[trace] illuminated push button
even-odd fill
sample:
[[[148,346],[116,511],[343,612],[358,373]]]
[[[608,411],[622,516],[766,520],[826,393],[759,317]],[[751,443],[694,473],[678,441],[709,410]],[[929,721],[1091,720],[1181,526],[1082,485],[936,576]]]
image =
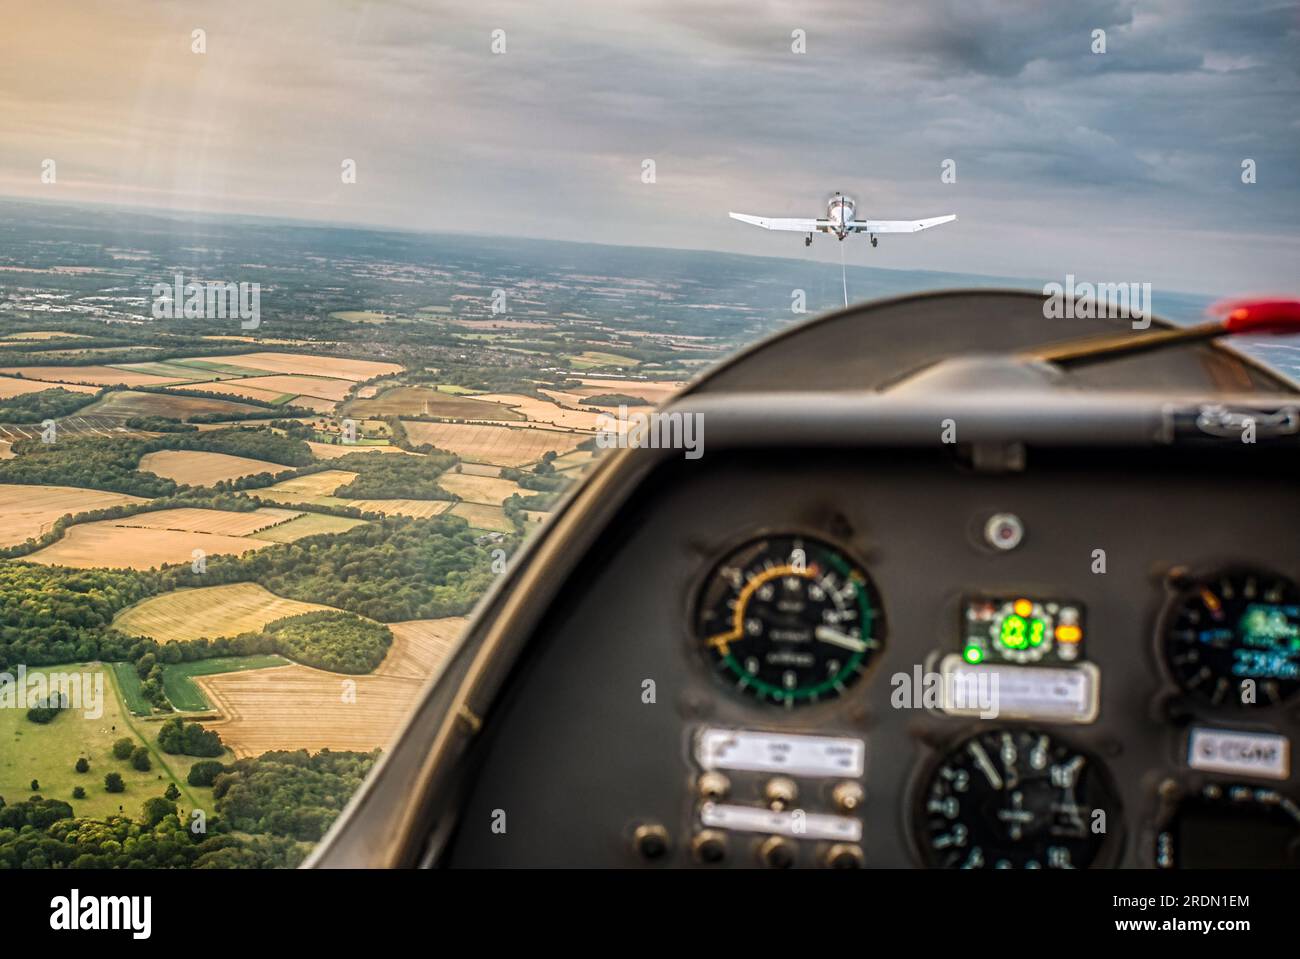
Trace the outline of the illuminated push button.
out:
[[[839,869],[853,869],[862,868],[864,861],[864,855],[862,849],[857,844],[835,844],[826,852],[825,863],[828,868]]]
[[[795,845],[792,841],[780,836],[771,836],[760,845],[759,853],[761,860],[768,866],[772,868],[785,869],[793,865],[795,857]]]
[[[709,864],[715,864],[722,861],[726,855],[727,844],[725,834],[718,830],[703,830],[695,836],[692,846],[696,859],[702,863]]]
[[[656,860],[662,858],[668,851],[670,843],[667,831],[661,824],[643,824],[636,829],[633,838],[635,847],[642,857],[648,860]]]

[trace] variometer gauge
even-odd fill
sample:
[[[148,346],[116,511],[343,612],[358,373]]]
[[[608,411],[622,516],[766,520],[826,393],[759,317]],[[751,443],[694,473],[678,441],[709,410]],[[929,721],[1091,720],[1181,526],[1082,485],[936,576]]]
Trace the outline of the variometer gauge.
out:
[[[838,549],[815,538],[798,535],[777,535],[754,540],[735,549],[712,570],[701,594],[695,618],[696,639],[723,680],[745,695],[791,708],[839,696],[863,674],[882,646],[884,625],[879,599],[868,574]]]
[[[983,732],[965,739],[942,758],[922,787],[914,814],[916,839],[927,866],[954,868],[1085,868],[1095,863],[1108,837],[1117,833],[1121,827],[1117,793],[1100,761],[1039,730],[1005,728]]]
[[[1271,705],[1291,698],[1300,688],[1300,588],[1284,577],[1255,570],[1237,570],[1194,580],[1183,586],[1165,616],[1162,639],[1165,660],[1172,677],[1186,693],[1213,706],[1248,705]]]

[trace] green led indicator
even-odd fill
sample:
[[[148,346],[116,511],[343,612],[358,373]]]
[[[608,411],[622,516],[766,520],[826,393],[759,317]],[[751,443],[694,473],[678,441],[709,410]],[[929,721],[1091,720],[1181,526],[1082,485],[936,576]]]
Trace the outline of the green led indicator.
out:
[[[967,662],[972,664],[976,664],[982,661],[983,657],[983,652],[978,646],[972,645],[968,645],[964,651],[964,657]]]

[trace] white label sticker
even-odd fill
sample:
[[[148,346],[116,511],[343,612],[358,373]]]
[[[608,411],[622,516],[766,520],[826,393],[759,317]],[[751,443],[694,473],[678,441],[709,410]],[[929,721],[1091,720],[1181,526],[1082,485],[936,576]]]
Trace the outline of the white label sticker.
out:
[[[1095,721],[1099,711],[1099,671],[1093,663],[1080,663],[1066,667],[991,664],[969,665],[956,653],[943,658],[940,666],[945,694],[944,712],[954,715],[979,715],[984,718],[1007,717],[1085,724]]]
[[[1188,764],[1195,769],[1282,780],[1289,777],[1289,741],[1285,736],[1266,733],[1251,733],[1194,727],[1189,737]]]
[[[699,734],[696,745],[696,760],[703,769],[721,769],[764,772],[778,772],[794,776],[856,778],[864,774],[865,743],[860,739],[773,733],[705,727]]]
[[[759,807],[705,803],[700,808],[701,823],[706,827],[820,840],[847,842],[860,842],[862,835],[862,822],[856,818],[808,812],[802,810],[776,811]]]

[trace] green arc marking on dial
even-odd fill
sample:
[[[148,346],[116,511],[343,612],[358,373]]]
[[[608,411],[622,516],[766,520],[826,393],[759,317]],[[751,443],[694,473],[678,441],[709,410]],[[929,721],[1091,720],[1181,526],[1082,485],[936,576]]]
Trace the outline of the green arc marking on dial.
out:
[[[729,649],[722,660],[737,676],[756,689],[774,698],[795,700],[812,698],[832,689],[852,672],[866,656],[867,650],[853,653],[843,667],[833,676],[813,686],[788,690],[755,677],[746,672]],[[833,554],[822,557],[827,563],[853,584],[857,603],[863,619],[863,637],[869,639],[876,614],[869,603],[864,583],[853,578],[853,570],[843,558]]]

